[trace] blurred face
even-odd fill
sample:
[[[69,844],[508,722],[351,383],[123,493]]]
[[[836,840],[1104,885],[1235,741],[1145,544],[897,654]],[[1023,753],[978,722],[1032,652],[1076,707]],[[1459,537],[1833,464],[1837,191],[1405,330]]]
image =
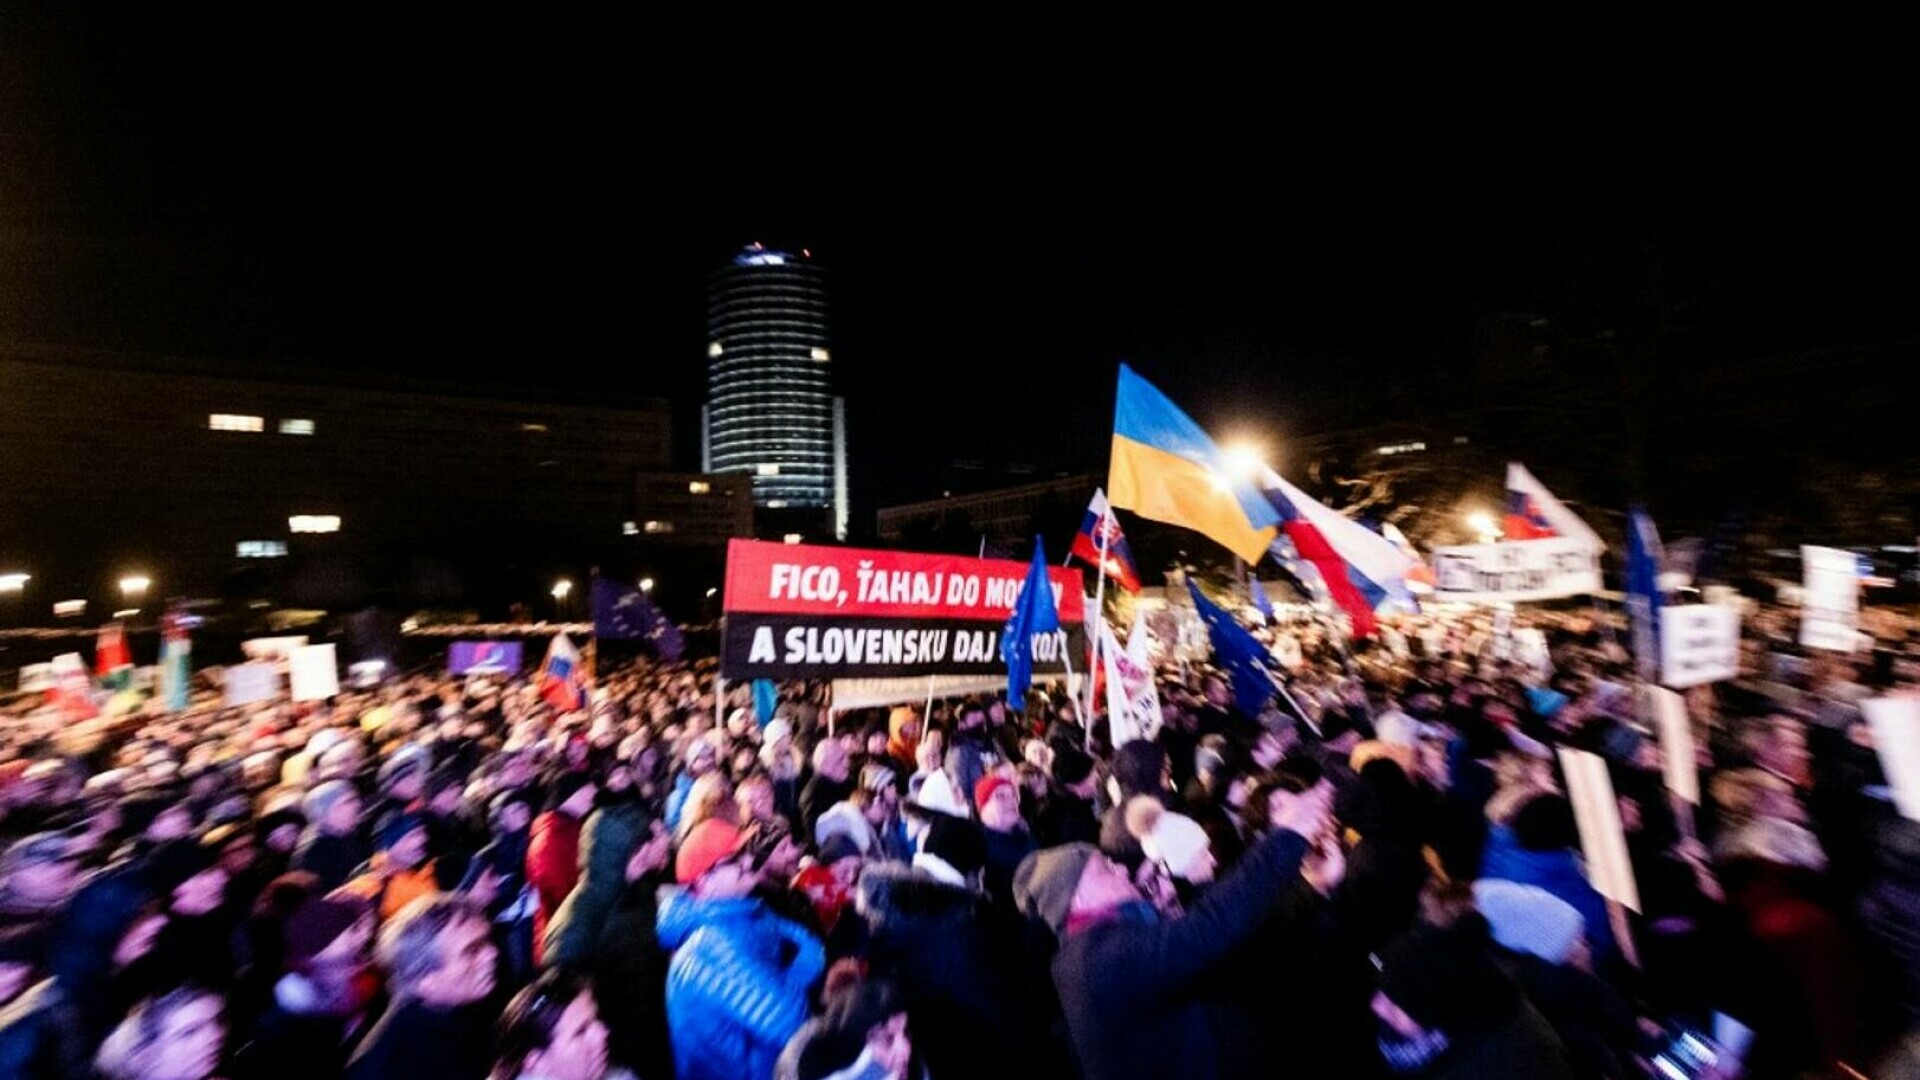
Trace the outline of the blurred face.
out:
[[[11,962],[0,962],[0,1006],[4,1006],[25,990],[34,970],[30,965]]]
[[[530,824],[530,813],[526,804],[521,802],[513,802],[506,805],[501,811],[501,825],[504,832],[514,833],[526,830]]]
[[[599,790],[594,784],[585,784],[561,804],[560,809],[572,817],[584,817],[591,809]]]
[[[556,1022],[551,1040],[545,1049],[528,1056],[525,1072],[551,1080],[600,1080],[607,1070],[607,1029],[599,1018],[595,1001],[591,992],[582,992],[567,1005]]]
[[[171,910],[176,914],[188,916],[199,916],[209,914],[220,906],[229,879],[227,871],[222,867],[217,865],[195,875],[176,887],[172,895]]]
[[[890,788],[873,794],[865,809],[865,815],[870,824],[879,825],[889,820],[897,807],[897,795]]]
[[[1205,697],[1208,704],[1216,708],[1224,708],[1231,701],[1226,684],[1218,679],[1208,679],[1205,688]]]
[[[716,899],[731,899],[747,895],[758,882],[759,878],[741,859],[730,859],[713,867],[696,882],[696,892],[701,898]]]
[[[744,820],[769,820],[775,815],[774,797],[771,785],[763,781],[754,781],[741,786],[737,797]]]
[[[997,787],[981,811],[981,822],[988,828],[1000,832],[1011,832],[1020,821],[1019,797],[1017,788],[1010,785],[1002,785]]]
[[[8,886],[12,893],[32,906],[41,907],[61,904],[70,898],[78,887],[79,879],[76,861],[68,854],[61,857],[23,862],[12,871]]]
[[[279,854],[289,854],[298,844],[299,828],[292,824],[283,824],[271,830],[266,838],[266,845],[272,851]]]
[[[870,1030],[867,1037],[867,1044],[872,1052],[874,1062],[884,1070],[889,1078],[903,1078],[907,1076],[913,1049],[907,1031],[907,1015],[902,1011]]]
[[[1103,854],[1096,854],[1089,861],[1083,872],[1072,902],[1072,910],[1076,912],[1102,912],[1141,899],[1141,894],[1123,866]]]
[[[434,792],[428,807],[433,814],[442,818],[451,816],[459,810],[462,799],[461,789],[456,786],[447,786]]]
[[[425,829],[414,829],[400,838],[388,851],[388,860],[399,868],[410,870],[419,866],[425,861],[426,853],[427,835]]]
[[[417,769],[397,777],[387,788],[390,798],[403,804],[412,802],[421,796],[424,782],[424,776]]]
[[[115,969],[123,969],[150,952],[160,932],[167,923],[166,916],[159,914],[148,914],[136,920],[116,943],[112,958]]]
[[[322,825],[325,831],[334,835],[344,835],[352,832],[356,828],[363,809],[363,805],[357,794],[349,794],[339,798],[323,819]]]
[[[830,871],[835,879],[843,889],[851,890],[857,882],[862,868],[862,860],[857,856],[848,856],[831,864]]]
[[[442,961],[442,967],[418,982],[416,991],[421,1000],[431,1006],[443,1008],[471,1004],[485,998],[494,988],[496,954],[487,923],[477,918],[460,918],[449,924],[442,932],[437,942]]]
[[[143,1058],[145,1080],[202,1080],[212,1074],[218,1063],[225,1032],[221,1016],[221,1000],[214,996],[209,995],[194,998],[162,1018],[155,1043]]]
[[[842,743],[836,739],[824,744],[826,748],[821,756],[818,771],[829,779],[837,782],[845,780],[848,774],[849,760]]]
[[[366,965],[374,931],[374,917],[370,912],[315,955],[314,966],[339,970],[356,970]]]
[[[149,839],[158,842],[176,839],[186,835],[192,829],[192,816],[184,806],[176,805],[164,810],[153,820],[145,834]]]
[[[871,756],[879,756],[885,754],[889,738],[884,732],[875,732],[868,735],[866,741],[866,753]]]

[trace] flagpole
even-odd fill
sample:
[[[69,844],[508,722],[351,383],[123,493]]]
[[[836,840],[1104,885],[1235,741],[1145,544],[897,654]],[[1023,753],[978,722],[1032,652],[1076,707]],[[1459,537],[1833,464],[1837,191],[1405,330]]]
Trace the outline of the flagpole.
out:
[[[1104,625],[1104,587],[1109,546],[1109,535],[1104,517],[1098,524],[1100,532],[1094,617],[1093,638],[1090,644],[1091,665],[1100,663],[1098,658],[1100,645],[1099,628]],[[1085,729],[1090,734],[1093,723],[1095,672],[1091,669],[1088,674],[1088,684],[1085,709],[1082,718]]]

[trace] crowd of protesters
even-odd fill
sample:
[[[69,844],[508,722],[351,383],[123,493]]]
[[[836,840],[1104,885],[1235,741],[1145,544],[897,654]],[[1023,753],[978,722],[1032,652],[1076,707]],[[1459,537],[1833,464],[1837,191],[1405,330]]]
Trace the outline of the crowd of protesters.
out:
[[[1687,1032],[1745,1031],[1701,1076],[1895,1075],[1872,1063],[1920,1013],[1920,827],[1895,814],[1857,702],[1911,680],[1897,635],[1855,654],[1801,653],[1778,611],[1751,620],[1744,677],[1688,693],[1705,796],[1697,808],[1672,799],[1617,636],[1585,615],[1407,617],[1381,641],[1348,643],[1317,622],[1262,633],[1285,639],[1289,693],[1247,713],[1219,672],[1168,655],[1159,666],[1163,721],[1155,737],[1111,747],[1103,715],[1088,726],[1060,688],[1016,704],[986,697],[832,714],[825,685],[787,684],[771,719],[742,690],[717,703],[712,660],[604,671],[586,709],[558,712],[528,679],[409,676],[323,701],[226,707],[208,690],[184,714],[149,710],[75,728],[38,700],[19,700],[0,715],[0,1077],[28,1080],[359,1080],[1085,1077],[1637,1077]],[[1597,751],[1609,765],[1641,898],[1638,912],[1607,902],[1590,883],[1554,747]],[[1513,647],[1518,628],[1541,629],[1544,655]]]

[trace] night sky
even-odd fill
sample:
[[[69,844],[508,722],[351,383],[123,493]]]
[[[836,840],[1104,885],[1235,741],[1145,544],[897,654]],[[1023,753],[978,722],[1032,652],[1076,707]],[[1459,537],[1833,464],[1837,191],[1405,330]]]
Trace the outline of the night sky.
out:
[[[809,249],[835,273],[836,372],[850,404],[858,510],[932,493],[939,464],[953,456],[1029,462],[1045,473],[1103,463],[1115,362],[1130,360],[1218,432],[1252,427],[1278,439],[1359,418],[1403,414],[1459,387],[1471,363],[1476,316],[1510,309],[1630,323],[1652,291],[1681,325],[1664,362],[1915,337],[1912,223],[1866,199],[1788,201],[1749,213],[1744,201],[1630,219],[1601,194],[1523,211],[1394,194],[1439,169],[1432,161],[1383,166],[1360,196],[1308,193],[1306,160],[1278,176],[1203,155],[1089,135],[1076,116],[1037,109],[1012,119],[950,109],[905,124],[867,92],[813,99],[783,84],[800,60],[740,64],[739,82],[667,74],[671,40],[586,26],[411,26],[174,20],[148,11],[89,29],[50,9],[0,28],[0,339],[229,360],[278,373],[368,370],[506,383],[536,396],[560,382],[594,388],[612,401],[657,394],[674,400],[683,465],[696,466],[706,271],[749,240]]]

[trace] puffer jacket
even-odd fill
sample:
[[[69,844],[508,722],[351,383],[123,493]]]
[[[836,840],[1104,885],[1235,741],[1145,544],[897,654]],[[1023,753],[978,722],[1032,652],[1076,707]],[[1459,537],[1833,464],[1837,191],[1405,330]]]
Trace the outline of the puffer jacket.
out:
[[[662,889],[657,930],[662,945],[675,952],[667,968],[666,1010],[679,1080],[771,1079],[782,1049],[807,1019],[809,986],[823,973],[826,955],[820,942],[804,929],[772,914],[760,901],[750,898],[705,900],[678,889]]]
[[[625,805],[598,809],[587,819],[580,848],[581,878],[548,922],[540,953],[544,963],[583,967],[591,961],[608,919],[617,906],[626,886],[625,871],[627,862],[646,836],[647,823],[643,812],[637,806]]]

